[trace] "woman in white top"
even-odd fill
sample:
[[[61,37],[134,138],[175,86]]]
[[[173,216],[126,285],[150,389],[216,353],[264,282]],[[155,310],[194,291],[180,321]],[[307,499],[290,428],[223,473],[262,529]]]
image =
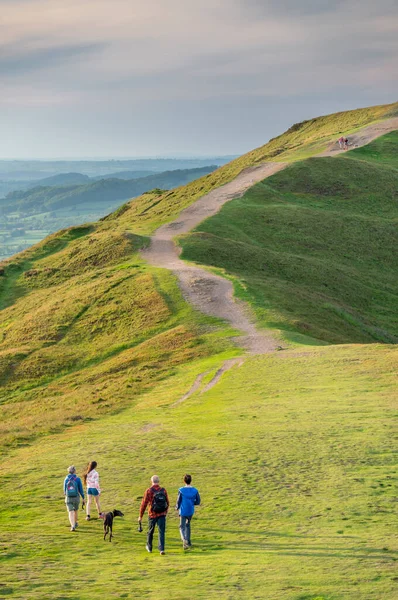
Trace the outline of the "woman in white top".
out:
[[[84,483],[87,487],[87,495],[86,520],[90,520],[90,510],[93,497],[94,499],[98,513],[98,517],[101,518],[101,511],[99,497],[101,492],[99,484],[99,475],[97,471],[96,472],[97,462],[92,460],[88,465],[86,470],[83,476]]]

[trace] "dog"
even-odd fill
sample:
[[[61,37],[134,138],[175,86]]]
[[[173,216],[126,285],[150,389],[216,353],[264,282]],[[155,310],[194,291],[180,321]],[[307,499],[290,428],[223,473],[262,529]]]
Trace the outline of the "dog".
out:
[[[103,518],[104,522],[104,542],[108,533],[110,534],[109,539],[110,543],[111,542],[113,535],[113,521],[114,517],[122,517],[125,515],[119,510],[113,510],[113,511],[106,513],[101,513],[101,518]]]

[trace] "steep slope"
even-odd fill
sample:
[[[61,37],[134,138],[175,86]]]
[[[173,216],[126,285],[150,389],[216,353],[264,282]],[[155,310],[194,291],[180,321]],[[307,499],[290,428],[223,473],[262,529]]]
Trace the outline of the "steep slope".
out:
[[[398,187],[398,132],[393,132],[362,148],[334,158],[313,158],[295,163],[252,188],[241,199],[230,202],[217,214],[199,225],[193,234],[180,238],[184,258],[223,269],[237,278],[238,293],[254,306],[258,316],[265,326],[284,330],[287,339],[295,339],[294,331],[321,340],[336,343],[380,341],[398,342],[398,276],[395,251],[398,244],[396,191]]]

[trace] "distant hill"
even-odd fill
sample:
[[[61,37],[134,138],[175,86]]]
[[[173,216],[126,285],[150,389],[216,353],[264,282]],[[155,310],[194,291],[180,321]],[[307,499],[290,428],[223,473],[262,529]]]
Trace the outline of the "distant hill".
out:
[[[237,157],[235,156],[210,156],[197,158],[144,158],[140,159],[76,160],[0,160],[0,180],[7,181],[23,180],[25,181],[38,180],[62,173],[82,173],[94,177],[127,171],[144,171],[163,172],[169,170],[201,168],[210,164],[223,165]]]
[[[158,173],[158,171],[152,170],[129,170],[125,171],[119,171],[104,175],[93,177],[90,179],[93,181],[97,181],[101,179],[111,179],[113,178],[127,180],[136,179],[150,176]]]
[[[0,208],[3,214],[8,214],[17,211],[27,214],[32,214],[50,211],[79,205],[90,202],[101,203],[117,203],[134,197],[154,188],[169,189],[186,184],[193,180],[213,172],[217,168],[215,164],[204,167],[191,169],[167,171],[163,173],[153,174],[146,177],[131,180],[115,179],[102,179],[82,185],[56,186],[41,186],[26,190],[10,192],[6,197],[0,200]]]
[[[29,183],[28,186],[30,188],[41,186],[61,186],[77,184],[82,184],[86,183],[90,181],[90,177],[84,174],[71,172],[72,173],[63,173],[41,179],[37,181]]]
[[[83,180],[82,175],[93,181],[106,178],[135,179],[171,170],[181,170],[201,168],[210,165],[222,166],[234,159],[237,156],[211,156],[200,158],[153,158],[117,160],[0,160],[0,198],[5,197],[9,192],[23,190],[38,186],[82,184],[89,180]],[[67,179],[61,179],[64,174]]]
[[[91,177],[81,173],[62,173],[49,177],[30,182],[26,186],[22,186],[21,189],[51,186],[64,186],[78,184],[85,184],[91,182],[98,181],[102,179],[117,179],[128,180],[146,177],[154,174],[158,174],[158,172],[154,170],[138,170],[134,171],[130,170],[128,171],[119,171],[107,174]]]

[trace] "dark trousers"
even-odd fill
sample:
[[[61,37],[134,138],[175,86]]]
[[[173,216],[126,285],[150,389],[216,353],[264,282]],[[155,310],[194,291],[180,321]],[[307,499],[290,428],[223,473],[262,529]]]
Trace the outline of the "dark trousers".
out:
[[[190,546],[191,544],[191,522],[192,516],[188,517],[180,515],[180,533],[182,541],[186,541]]]
[[[148,525],[147,544],[150,550],[152,550],[153,538],[156,524],[157,525],[159,534],[159,541],[158,548],[161,552],[165,550],[165,538],[166,520],[166,516],[162,515],[157,517],[148,519]]]

